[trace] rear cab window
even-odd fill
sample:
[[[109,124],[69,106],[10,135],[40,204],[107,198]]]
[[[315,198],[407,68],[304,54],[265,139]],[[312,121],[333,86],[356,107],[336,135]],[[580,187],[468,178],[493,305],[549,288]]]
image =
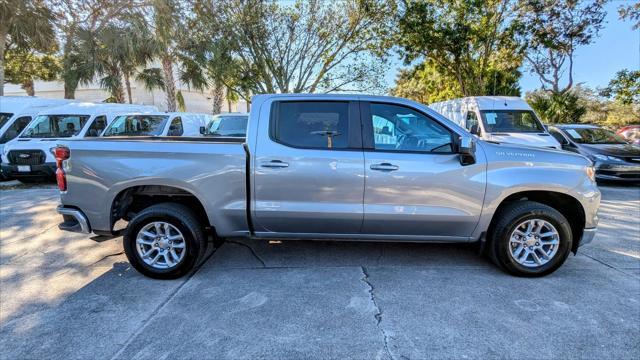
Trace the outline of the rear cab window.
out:
[[[308,149],[336,150],[347,149],[361,149],[360,130],[357,108],[357,102],[343,101],[279,101],[274,103],[271,109],[270,138],[274,141],[290,147]]]

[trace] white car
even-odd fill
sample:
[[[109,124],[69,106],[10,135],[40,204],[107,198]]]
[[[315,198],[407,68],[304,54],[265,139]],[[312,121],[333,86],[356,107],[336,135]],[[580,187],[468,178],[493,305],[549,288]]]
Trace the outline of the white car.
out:
[[[527,102],[518,97],[496,96],[478,96],[461,98],[430,104],[429,107],[463,127],[475,135],[484,140],[538,147],[561,149],[561,145],[550,135]]]
[[[119,136],[182,136],[186,137],[195,136],[200,136],[201,128],[213,120],[213,116],[208,114],[177,112],[151,112],[149,113],[123,114],[116,117],[104,131],[102,135],[106,137]]]
[[[48,108],[40,112],[16,138],[6,143],[2,152],[2,172],[5,176],[15,178],[21,181],[30,181],[53,177],[55,173],[56,163],[54,156],[51,151],[60,139],[79,139],[87,137],[98,137],[111,121],[121,113],[144,112],[155,112],[159,110],[154,106],[115,104],[102,104],[83,102],[75,102],[60,106]]]

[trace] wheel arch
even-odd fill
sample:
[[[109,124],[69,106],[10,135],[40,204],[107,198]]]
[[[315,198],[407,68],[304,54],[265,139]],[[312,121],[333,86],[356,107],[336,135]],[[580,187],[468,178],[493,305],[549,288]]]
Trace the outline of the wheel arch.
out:
[[[522,191],[511,194],[504,198],[497,207],[492,216],[487,233],[491,234],[492,230],[501,211],[507,205],[517,201],[534,201],[552,207],[563,215],[568,221],[572,231],[573,242],[571,251],[575,254],[579,245],[579,241],[583,234],[585,226],[585,211],[583,205],[573,196],[560,192],[544,190],[532,190],[530,191]]]

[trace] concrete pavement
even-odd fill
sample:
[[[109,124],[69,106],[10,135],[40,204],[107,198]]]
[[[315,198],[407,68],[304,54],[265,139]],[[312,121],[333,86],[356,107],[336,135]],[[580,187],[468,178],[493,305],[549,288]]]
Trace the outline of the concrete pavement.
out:
[[[593,243],[584,247],[553,275],[539,279],[522,279],[506,275],[464,245],[354,243],[290,241],[272,245],[266,242],[234,240],[223,245],[191,277],[170,281],[147,280],[128,266],[118,239],[97,243],[85,236],[60,232],[56,226],[60,218],[52,212],[58,201],[55,188],[3,190],[0,199],[0,357],[4,359],[29,358],[77,359],[92,358],[132,359],[163,358],[290,359],[313,358],[394,359],[455,358],[640,358],[640,188],[604,186],[600,230]]]

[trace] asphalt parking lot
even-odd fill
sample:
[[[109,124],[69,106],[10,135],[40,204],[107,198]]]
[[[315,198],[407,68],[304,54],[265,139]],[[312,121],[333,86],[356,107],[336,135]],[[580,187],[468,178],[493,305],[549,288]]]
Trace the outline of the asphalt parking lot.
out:
[[[4,359],[47,358],[55,359],[188,358],[264,359],[347,358],[359,359],[490,358],[597,358],[640,359],[640,187],[603,186],[600,229],[594,242],[586,246],[553,275],[538,279],[521,279],[504,274],[483,258],[477,257],[472,247],[461,245],[316,242],[289,241],[278,244],[235,240],[212,252],[201,268],[189,277],[171,281],[148,280],[130,268],[122,251],[121,238],[96,243],[85,235],[60,232],[56,227],[60,220],[54,210],[59,198],[53,186],[8,188],[0,187],[0,357]]]

